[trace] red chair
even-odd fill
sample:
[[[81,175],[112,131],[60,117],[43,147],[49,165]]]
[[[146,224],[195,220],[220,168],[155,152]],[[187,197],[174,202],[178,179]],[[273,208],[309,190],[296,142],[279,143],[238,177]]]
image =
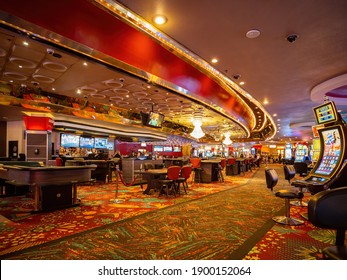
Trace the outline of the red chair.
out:
[[[236,170],[237,166],[237,163],[235,158],[229,158],[227,159],[226,168],[226,175],[237,175],[238,171]]]
[[[192,174],[193,172],[192,181],[192,185],[194,181],[195,183],[195,180],[197,177],[199,184],[202,180],[202,176],[203,168],[201,168],[201,158],[190,158],[190,162],[192,166]]]
[[[158,182],[160,186],[158,198],[161,195],[165,188],[166,192],[166,196],[168,197],[169,193],[169,189],[176,197],[176,190],[177,188],[176,183],[179,178],[180,174],[181,168],[180,166],[170,166],[168,169],[167,174],[167,178],[163,180],[158,180]]]
[[[186,188],[187,190],[188,186],[188,179],[190,178],[193,168],[192,170],[192,166],[186,165],[187,166],[183,166],[181,170],[181,174],[177,181],[177,182],[178,183],[177,190],[180,195],[180,183],[182,183],[185,193],[187,194]]]
[[[58,166],[63,166],[64,164],[63,165],[63,160],[61,158],[57,157],[56,159],[55,157],[55,165]]]

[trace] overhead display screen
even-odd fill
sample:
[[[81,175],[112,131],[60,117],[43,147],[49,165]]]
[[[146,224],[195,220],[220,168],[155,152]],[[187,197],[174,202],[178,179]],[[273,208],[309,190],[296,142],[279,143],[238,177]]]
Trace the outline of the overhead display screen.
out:
[[[337,113],[336,108],[333,102],[326,102],[328,103],[324,103],[324,104],[314,108],[314,112],[316,119],[317,124],[324,124],[328,123],[335,122],[337,121],[338,117]]]
[[[108,139],[106,138],[95,138],[95,146],[93,147],[97,148],[102,149],[107,149],[108,141]]]
[[[342,152],[341,149],[341,134],[338,128],[333,128],[331,129],[325,129],[321,131],[323,143],[323,155],[318,167],[313,173],[323,175],[329,176],[334,171],[341,159]]]
[[[62,147],[71,148],[79,148],[80,136],[72,134],[68,134],[62,133],[61,136],[61,140],[60,144]]]

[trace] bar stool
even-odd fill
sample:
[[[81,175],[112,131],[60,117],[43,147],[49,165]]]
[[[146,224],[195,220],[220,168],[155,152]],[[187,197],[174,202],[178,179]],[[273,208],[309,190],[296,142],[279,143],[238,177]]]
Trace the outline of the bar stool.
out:
[[[304,196],[302,192],[294,192],[287,190],[280,190],[275,193],[275,197],[283,198],[285,202],[285,216],[277,216],[272,218],[274,221],[281,224],[294,226],[301,225],[305,222],[304,221],[294,218],[293,219],[290,215],[290,200],[295,199],[300,199]],[[269,168],[265,170],[265,174],[267,187],[268,188],[273,192],[273,188],[277,185],[278,180],[278,176],[277,172],[273,169]]]
[[[192,181],[191,183],[195,182],[196,177],[197,178],[199,184],[202,180],[202,176],[203,168],[201,168],[201,158],[190,158],[190,162],[192,166]]]

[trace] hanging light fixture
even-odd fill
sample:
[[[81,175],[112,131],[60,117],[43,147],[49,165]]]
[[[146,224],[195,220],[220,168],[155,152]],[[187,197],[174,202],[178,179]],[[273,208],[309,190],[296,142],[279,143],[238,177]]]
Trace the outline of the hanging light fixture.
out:
[[[227,145],[231,145],[232,143],[231,138],[230,140],[231,133],[230,132],[226,132],[225,135],[225,139],[223,140],[223,144]]]
[[[195,138],[198,139],[202,138],[205,134],[202,129],[201,127],[202,125],[202,116],[203,116],[201,111],[199,111],[194,113],[194,118],[193,120],[194,128],[190,135]]]

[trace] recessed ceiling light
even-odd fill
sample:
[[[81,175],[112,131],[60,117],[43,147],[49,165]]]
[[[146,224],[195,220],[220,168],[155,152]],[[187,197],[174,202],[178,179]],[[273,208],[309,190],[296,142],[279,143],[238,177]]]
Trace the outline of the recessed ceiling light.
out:
[[[167,18],[165,16],[161,15],[157,15],[153,18],[153,22],[158,25],[162,25],[166,23],[167,22]]]
[[[256,29],[251,29],[253,30],[249,30],[246,34],[246,37],[251,39],[256,38],[260,35],[260,31]]]
[[[213,63],[217,63],[218,61],[218,59],[216,58],[212,58],[211,62]]]
[[[243,85],[246,83],[243,81],[242,81],[238,84]]]

